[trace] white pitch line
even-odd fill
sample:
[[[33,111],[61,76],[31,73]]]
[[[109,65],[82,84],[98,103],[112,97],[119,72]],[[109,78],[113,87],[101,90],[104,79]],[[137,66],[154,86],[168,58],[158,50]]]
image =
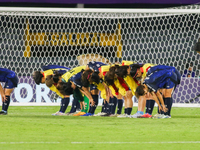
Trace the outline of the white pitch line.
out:
[[[200,143],[200,141],[170,141],[168,142],[70,142],[73,144],[165,144],[176,143],[174,144],[178,143],[176,144],[183,143]]]
[[[75,144],[190,144],[194,143],[195,145],[195,143],[199,144],[200,142],[200,141],[170,141],[168,142],[70,142],[68,143]],[[69,142],[0,142],[0,144],[54,144],[67,143]]]
[[[60,144],[60,142],[0,142],[0,144]]]

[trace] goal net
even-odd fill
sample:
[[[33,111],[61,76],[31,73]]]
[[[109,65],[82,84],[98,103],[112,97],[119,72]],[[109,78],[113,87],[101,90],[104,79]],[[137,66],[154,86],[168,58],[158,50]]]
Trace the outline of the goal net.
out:
[[[44,102],[50,104],[58,102],[57,96],[48,89],[44,84],[36,85],[33,81],[31,74],[37,70],[41,70],[41,66],[49,64],[53,64],[65,66],[73,68],[90,60],[97,60],[109,63],[121,62],[123,60],[137,61],[143,63],[150,63],[167,65],[176,67],[183,75],[188,63],[193,67],[194,77],[183,77],[180,84],[176,89],[173,94],[174,103],[186,106],[192,105],[193,106],[200,104],[200,100],[199,96],[200,92],[200,71],[200,55],[193,51],[193,47],[200,37],[200,5],[192,5],[183,7],[164,9],[100,9],[44,8],[18,8],[0,7],[0,41],[1,45],[0,54],[0,66],[7,68],[16,72],[19,78],[19,84],[12,94],[12,102],[27,103],[33,102],[38,103]]]

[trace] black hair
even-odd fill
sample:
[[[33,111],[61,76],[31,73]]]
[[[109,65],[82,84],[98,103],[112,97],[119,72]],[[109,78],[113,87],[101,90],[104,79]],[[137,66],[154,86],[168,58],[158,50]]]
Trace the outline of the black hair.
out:
[[[94,83],[99,84],[100,80],[100,78],[98,74],[100,73],[98,72],[93,72],[91,75],[91,77],[89,79],[90,82],[96,82]]]
[[[125,65],[124,66],[120,66],[117,68],[116,68],[115,72],[117,75],[118,76],[122,78],[125,78],[126,77],[128,73],[127,70],[129,67],[130,66]]]
[[[47,75],[45,79],[45,82],[46,86],[50,88],[54,83],[53,79],[53,75]]]
[[[130,74],[134,79],[136,76],[137,70],[140,69],[141,66],[142,68],[143,64],[132,64],[130,65],[131,71],[130,69]]]
[[[89,70],[85,70],[82,74],[81,78],[81,82],[84,87],[89,87],[90,84],[89,79],[93,71],[90,69]]]
[[[144,85],[140,85],[136,88],[135,95],[139,100],[139,97],[144,95],[145,94],[144,87],[145,89]]]
[[[106,83],[109,87],[109,85],[113,85],[114,84],[115,76],[115,72],[116,68],[119,68],[114,66],[112,68],[111,66],[109,70],[104,77],[105,84]]]
[[[73,94],[73,88],[71,87],[72,83],[69,81],[67,82],[58,82],[57,87],[57,88],[62,95],[69,95]]]
[[[35,71],[34,73],[33,71],[32,77],[37,85],[39,85],[40,84],[43,77],[43,74],[39,71]]]
[[[53,70],[53,75],[54,73],[53,78],[54,83],[58,83],[59,79],[63,74],[58,72],[56,69],[54,72]]]

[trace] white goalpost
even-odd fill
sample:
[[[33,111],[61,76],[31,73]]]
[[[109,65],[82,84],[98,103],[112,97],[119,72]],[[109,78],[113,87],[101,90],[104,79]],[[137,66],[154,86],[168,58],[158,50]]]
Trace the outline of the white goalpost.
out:
[[[14,7],[0,7],[0,41],[1,45],[0,54],[0,67],[4,67],[16,72],[19,78],[19,85],[14,91],[11,97],[12,100],[11,105],[59,105],[60,99],[43,84],[39,85],[35,84],[31,76],[33,71],[40,70],[42,65],[53,64],[60,65],[72,68],[82,64],[87,61],[96,60],[108,63],[122,62],[122,60],[136,61],[143,63],[150,63],[167,65],[175,67],[183,74],[187,64],[191,64],[195,73],[195,77],[183,77],[180,84],[173,93],[174,106],[187,107],[200,107],[200,55],[193,50],[193,47],[200,37],[200,5],[189,5],[187,6],[164,9],[102,9],[68,8],[36,8]]]

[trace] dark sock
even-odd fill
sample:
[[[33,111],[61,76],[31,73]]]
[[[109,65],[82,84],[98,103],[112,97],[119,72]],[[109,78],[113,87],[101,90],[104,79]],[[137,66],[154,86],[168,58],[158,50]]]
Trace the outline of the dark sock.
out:
[[[80,103],[77,99],[76,101],[76,111],[79,110],[81,110]]]
[[[89,111],[89,113],[94,114],[95,111],[98,105],[98,98],[99,100],[98,95],[92,95],[92,97],[95,103],[93,107],[92,105]]]
[[[68,106],[70,100],[69,97],[67,98],[62,98],[61,103],[60,112],[65,113],[66,110]]]
[[[125,114],[127,114],[127,108],[125,108],[124,111]]]
[[[112,100],[111,113],[111,114],[115,114],[116,107],[117,103],[117,99],[118,98],[115,97],[111,98]]]
[[[104,100],[103,100],[101,112],[105,112],[105,105]]]
[[[105,113],[110,113],[110,106],[108,102],[106,100],[105,107]]]
[[[123,100],[122,99],[118,99],[118,105],[117,114],[121,114],[123,105]]]
[[[150,103],[150,101],[148,100],[146,100],[146,113],[150,112],[149,111],[149,108],[148,110]]]
[[[155,101],[153,100],[148,100],[146,101],[147,103],[146,104],[148,103],[148,105],[146,105],[146,112],[147,113],[151,115],[152,114],[155,103]]]
[[[127,114],[130,115],[132,111],[132,108],[129,108],[128,106],[127,110]]]
[[[70,113],[72,113],[76,112],[76,101],[78,100],[74,99],[73,99],[71,108]]]
[[[166,98],[164,98],[166,107],[167,109],[168,107],[168,111],[165,113],[163,114],[166,115],[170,115],[168,116],[172,115],[170,114],[173,101],[174,100],[170,97]]]
[[[3,110],[6,111],[7,111],[10,103],[10,96],[6,96],[6,102],[5,100]]]
[[[113,100],[111,97],[109,100],[108,106],[109,104],[109,109],[108,113],[111,114],[111,110],[113,109],[112,106],[114,105]]]

